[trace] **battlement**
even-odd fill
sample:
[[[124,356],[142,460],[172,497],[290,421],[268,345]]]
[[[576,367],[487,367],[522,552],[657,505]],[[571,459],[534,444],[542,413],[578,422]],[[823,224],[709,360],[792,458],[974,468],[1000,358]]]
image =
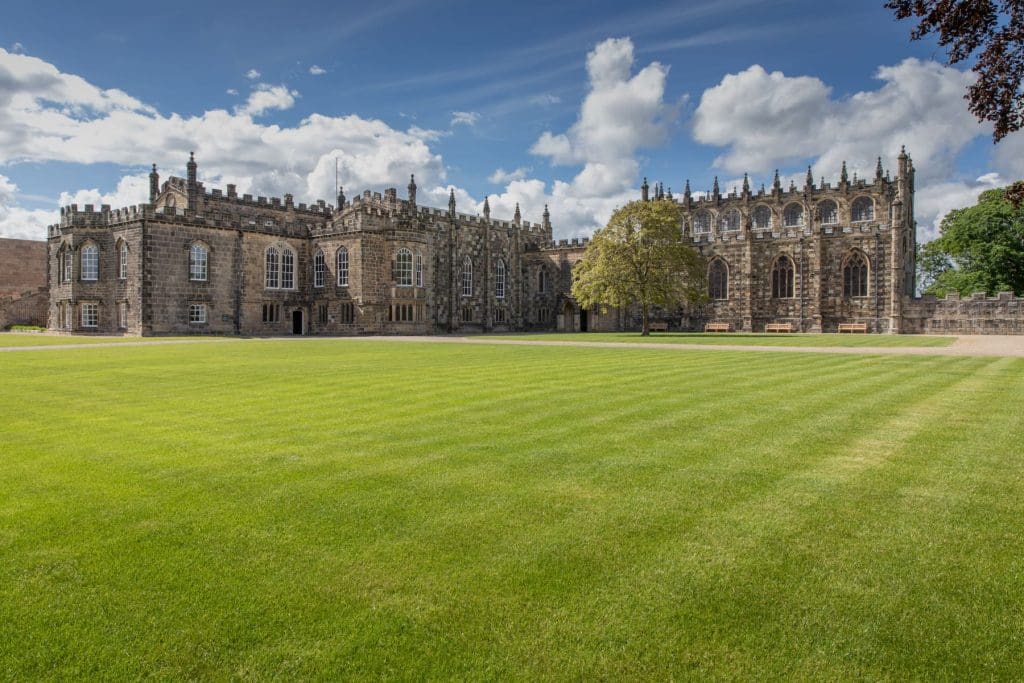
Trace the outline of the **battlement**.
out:
[[[572,250],[586,248],[590,241],[589,237],[583,237],[579,238],[572,238],[568,239],[552,240],[544,244],[540,245],[540,250],[545,251]]]
[[[276,197],[254,196],[250,194],[244,194],[239,198],[234,185],[227,185],[227,193],[219,189],[214,189],[203,194],[207,204],[227,204],[242,207],[254,207],[260,209],[268,209],[282,211],[287,211],[314,216],[321,218],[333,216],[336,208],[321,199],[310,205],[303,203],[295,204],[292,194],[285,194],[283,198]]]

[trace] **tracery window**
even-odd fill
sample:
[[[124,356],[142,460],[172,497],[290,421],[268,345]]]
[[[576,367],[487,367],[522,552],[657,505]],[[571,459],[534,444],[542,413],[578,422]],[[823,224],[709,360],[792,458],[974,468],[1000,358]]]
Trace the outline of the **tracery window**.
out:
[[[293,289],[295,285],[294,280],[294,255],[292,251],[288,249],[283,249],[281,256],[281,289]]]
[[[834,224],[838,222],[838,212],[836,203],[831,200],[825,200],[818,203],[817,208],[817,219],[821,224],[826,225]]]
[[[98,248],[94,245],[88,244],[82,247],[80,255],[80,265],[81,279],[84,281],[94,281],[98,279],[99,266],[98,261]]]
[[[787,206],[784,211],[783,218],[784,227],[799,227],[803,225],[804,221],[803,205],[794,203]]]
[[[424,267],[422,254],[417,253],[415,259],[415,287],[424,287]]]
[[[280,263],[280,255],[278,251],[275,247],[271,247],[266,251],[265,262],[265,287],[269,289],[277,289],[280,285],[279,273]]]
[[[496,263],[495,282],[495,297],[500,300],[505,298],[506,280],[506,268],[503,260],[499,258]]]
[[[693,218],[694,234],[703,234],[710,233],[712,228],[712,217],[710,213],[706,211],[700,211],[695,214]]]
[[[794,266],[792,260],[787,256],[781,256],[776,261],[773,267],[771,276],[772,292],[772,298],[794,298]]]
[[[206,281],[208,277],[208,250],[201,244],[196,243],[190,247],[189,260],[189,279],[193,281]]]
[[[721,259],[716,258],[711,263],[709,267],[708,279],[709,285],[709,297],[714,300],[723,300],[728,299],[728,268],[725,262]]]
[[[337,285],[341,287],[347,287],[349,284],[349,253],[347,247],[341,247],[338,251],[336,256],[337,266]]]
[[[127,244],[122,241],[120,244],[119,253],[119,280],[127,280],[128,252]]]
[[[736,209],[732,209],[725,213],[722,219],[722,229],[726,231],[737,231],[741,229],[742,219],[741,213]]]
[[[462,296],[468,297],[473,295],[473,263],[471,257],[467,256],[463,259],[462,284]]]
[[[762,205],[754,207],[753,216],[753,228],[759,230],[770,230],[772,227],[772,213],[769,207]]]
[[[874,220],[874,202],[868,197],[859,197],[853,201],[851,208],[851,220],[854,222],[869,221]]]
[[[395,262],[395,270],[394,279],[397,286],[413,286],[413,262],[412,253],[408,250],[403,248],[397,252]]]
[[[546,293],[547,289],[548,280],[548,276],[547,272],[545,268],[541,267],[538,274],[538,289],[539,293]]]
[[[313,264],[313,284],[315,288],[323,288],[325,283],[325,277],[326,269],[324,255],[322,250],[318,249],[314,255]]]
[[[65,282],[71,282],[73,278],[73,254],[70,248],[65,248],[62,254],[62,280]]]
[[[843,267],[843,290],[845,298],[862,297],[868,296],[868,262],[863,253],[857,251],[848,256]]]

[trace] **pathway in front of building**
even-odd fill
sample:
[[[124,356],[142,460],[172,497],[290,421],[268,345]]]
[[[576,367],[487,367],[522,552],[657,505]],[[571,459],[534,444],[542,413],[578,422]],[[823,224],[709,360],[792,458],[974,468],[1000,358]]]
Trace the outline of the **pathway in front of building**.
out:
[[[450,343],[461,344],[560,346],[578,347],[656,349],[684,351],[752,351],[849,354],[976,356],[997,356],[1024,357],[1024,335],[982,335],[960,336],[949,347],[816,347],[707,344],[624,342],[585,342],[585,333],[580,333],[581,341],[561,341],[545,340],[543,334],[523,335],[523,339],[497,339],[485,336],[394,336],[326,337],[227,338],[215,337],[192,339],[157,340],[133,342],[129,341],[57,344],[53,345],[2,347],[3,335],[0,335],[0,352],[58,350],[94,348],[129,347],[157,345],[209,343],[223,343],[233,341],[257,343],[264,341],[296,341],[329,340],[354,342],[365,341]]]

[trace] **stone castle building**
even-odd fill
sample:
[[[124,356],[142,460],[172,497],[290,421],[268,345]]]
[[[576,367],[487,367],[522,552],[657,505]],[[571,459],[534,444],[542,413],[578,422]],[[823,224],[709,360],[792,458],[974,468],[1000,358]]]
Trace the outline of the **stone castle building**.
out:
[[[454,332],[637,329],[639,322],[636,310],[581,310],[570,293],[572,267],[583,255],[586,239],[554,241],[547,208],[539,225],[522,220],[518,207],[512,220],[492,219],[486,199],[481,217],[458,212],[453,193],[446,209],[419,206],[414,177],[403,200],[394,189],[347,199],[339,187],[337,203],[295,204],[290,194],[281,199],[238,195],[234,186],[208,191],[197,179],[197,163],[191,157],[185,178],[171,177],[161,185],[155,165],[150,176],[150,203],[122,209],[68,206],[48,234],[48,327],[54,331],[140,335],[204,334],[285,335],[428,334]],[[1024,331],[1017,298],[977,299],[965,315],[961,302],[915,299],[914,167],[904,151],[894,179],[878,165],[873,181],[847,177],[845,163],[837,186],[807,178],[803,187],[782,188],[777,175],[771,190],[752,191],[745,177],[742,190],[721,195],[717,181],[709,194],[694,199],[688,185],[680,201],[644,181],[640,197],[646,201],[678,201],[681,237],[707,259],[708,303],[659,314],[674,329],[702,329],[706,322],[728,323],[734,330],[761,331],[770,323],[788,323],[797,331],[836,331],[842,323],[862,323],[872,332]],[[993,326],[963,320],[994,319]]]

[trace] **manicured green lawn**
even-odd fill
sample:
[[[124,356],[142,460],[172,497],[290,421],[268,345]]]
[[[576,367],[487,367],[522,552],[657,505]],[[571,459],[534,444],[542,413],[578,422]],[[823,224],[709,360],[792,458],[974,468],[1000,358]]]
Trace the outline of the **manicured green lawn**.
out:
[[[0,355],[0,673],[12,680],[106,678],[455,679],[1018,679],[1024,672],[1024,359],[756,353],[324,341],[95,348]]]
[[[150,337],[114,336],[60,335],[16,333],[0,333],[0,348],[36,346],[74,345],[83,344],[110,343],[145,342],[193,340],[232,340],[237,338],[229,337],[195,336],[191,337]]]
[[[652,333],[647,337],[641,336],[639,332],[589,332],[585,333],[548,333],[505,335],[487,335],[499,339],[516,339],[552,341],[664,343],[719,345],[821,347],[945,347],[951,345],[956,337],[923,335],[830,334],[818,334],[702,333]]]

